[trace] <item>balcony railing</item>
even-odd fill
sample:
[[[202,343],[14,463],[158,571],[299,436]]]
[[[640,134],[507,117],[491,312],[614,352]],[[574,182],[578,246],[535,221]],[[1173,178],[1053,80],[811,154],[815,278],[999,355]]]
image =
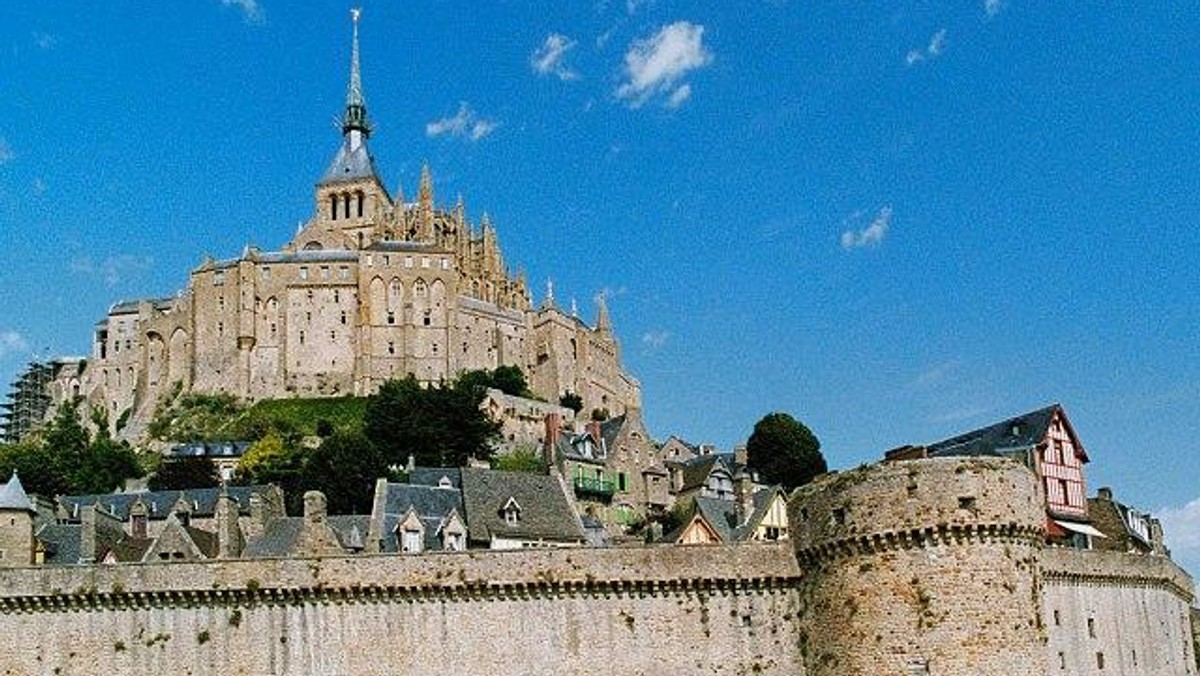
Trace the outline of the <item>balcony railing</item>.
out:
[[[599,478],[581,477],[575,477],[573,483],[574,489],[577,495],[592,495],[611,498],[615,492],[615,487],[614,482]]]

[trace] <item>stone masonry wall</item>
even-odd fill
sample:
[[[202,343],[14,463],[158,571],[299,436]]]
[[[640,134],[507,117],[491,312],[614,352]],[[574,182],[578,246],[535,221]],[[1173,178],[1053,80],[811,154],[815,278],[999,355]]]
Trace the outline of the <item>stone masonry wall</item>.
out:
[[[408,557],[399,556],[18,569],[0,574],[0,632],[8,645],[0,657],[0,674],[229,674],[476,673],[499,674],[805,674],[796,649],[799,569],[787,545],[743,545],[714,547],[447,553]]]
[[[1166,557],[1114,552],[1049,549],[1043,554],[1044,600],[1043,618],[1047,631],[1048,673],[1078,676],[1100,673],[1118,676],[1179,676],[1197,673],[1190,623],[1190,607],[1194,599],[1192,580],[1177,566]]]
[[[934,676],[1045,675],[1041,637],[1038,563],[1044,514],[1036,480],[1023,466],[1005,459],[924,459],[879,465],[827,476],[794,492],[789,509],[789,520],[799,561],[806,574],[801,582],[802,632],[798,638],[808,673],[815,676],[928,674]]]

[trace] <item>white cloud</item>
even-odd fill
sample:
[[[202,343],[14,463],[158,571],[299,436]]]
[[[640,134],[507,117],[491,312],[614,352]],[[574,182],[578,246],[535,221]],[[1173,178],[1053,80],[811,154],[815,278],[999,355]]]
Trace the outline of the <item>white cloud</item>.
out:
[[[656,0],[626,0],[626,11],[631,15],[637,12],[642,7],[653,5]]]
[[[53,49],[57,44],[58,41],[56,36],[50,33],[36,32],[33,33],[33,43],[40,49],[46,51]]]
[[[1200,570],[1200,497],[1180,507],[1169,507],[1162,509],[1156,514],[1163,526],[1166,544],[1171,550],[1174,559],[1193,572]]]
[[[477,141],[487,136],[499,126],[497,122],[479,117],[470,107],[466,101],[460,103],[460,107],[455,115],[443,118],[427,123],[426,129],[427,136],[434,137],[444,135],[455,137],[466,137],[473,141]]]
[[[531,66],[536,73],[543,76],[552,74],[565,81],[579,78],[578,73],[568,68],[564,62],[566,54],[578,44],[566,36],[558,33],[552,33],[547,37],[542,46],[537,49],[531,57]]]
[[[234,7],[238,9],[242,12],[244,20],[248,23],[262,23],[265,19],[265,13],[257,0],[221,0],[222,5],[228,7]]]
[[[0,136],[0,165],[5,164],[15,159],[15,154],[6,139]]]
[[[690,84],[685,83],[673,91],[670,95],[665,105],[669,108],[677,108],[689,98],[692,92]]]
[[[905,56],[905,64],[910,67],[922,61],[935,59],[941,55],[944,50],[947,30],[943,28],[935,32],[930,39],[927,47],[910,49]]]
[[[148,257],[144,257],[125,254],[116,256],[111,256],[97,263],[87,256],[76,258],[70,262],[70,271],[77,274],[100,277],[108,287],[114,286],[123,280],[128,274],[146,271],[151,267],[153,260]]]
[[[12,330],[0,331],[0,359],[9,355],[22,352],[28,350],[28,345],[22,335],[16,331]]]
[[[31,189],[35,195],[39,196],[45,194],[48,188],[44,180],[39,177],[32,179],[31,185]]]
[[[890,227],[893,212],[891,206],[883,206],[872,221],[864,228],[857,230],[852,228],[844,231],[841,236],[841,246],[846,250],[863,247],[877,245],[884,239]],[[855,212],[848,221],[852,223],[862,212]]]
[[[655,330],[644,333],[641,339],[644,346],[651,350],[658,350],[665,346],[670,336],[669,332],[662,330]]]
[[[1002,0],[984,0],[984,6],[985,12],[988,18],[994,17],[1000,13],[1004,5]]]
[[[939,30],[932,36],[928,46],[927,51],[931,58],[939,56],[942,52],[945,43],[946,29],[943,28]]]
[[[617,97],[626,100],[631,107],[638,108],[655,95],[664,93],[667,97],[666,106],[678,106],[691,95],[690,85],[680,82],[688,73],[711,63],[713,56],[703,43],[704,26],[684,21],[679,21],[665,26],[650,38],[635,40],[625,54],[625,80],[616,91]]]

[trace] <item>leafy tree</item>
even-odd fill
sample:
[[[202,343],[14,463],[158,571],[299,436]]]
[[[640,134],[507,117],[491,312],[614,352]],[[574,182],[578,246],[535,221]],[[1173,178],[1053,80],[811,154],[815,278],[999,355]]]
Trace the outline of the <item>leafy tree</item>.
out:
[[[787,413],[775,412],[767,415],[757,422],[747,443],[747,463],[756,470],[764,481],[781,484],[787,490],[806,484],[816,476],[827,471],[826,461],[820,452],[820,442],[810,429]]]
[[[567,392],[561,396],[559,402],[561,406],[572,409],[577,414],[583,409],[584,403],[581,396],[573,392]]]
[[[594,408],[591,413],[591,420],[597,422],[602,422],[608,420],[610,416],[610,411],[606,408]]]
[[[511,471],[519,471],[535,473],[546,473],[547,466],[542,454],[533,448],[521,447],[508,453],[496,456],[492,462],[493,469]]]
[[[241,484],[258,484],[275,483],[283,489],[290,511],[302,501],[302,485],[305,455],[299,445],[286,443],[282,437],[272,431],[251,445],[239,461],[234,482]]]
[[[404,465],[409,454],[414,455],[418,464],[426,466],[464,466],[470,458],[488,460],[492,452],[489,443],[500,432],[500,425],[488,417],[480,408],[484,393],[477,383],[468,378],[452,385],[439,384],[423,388],[410,374],[406,379],[387,381],[368,402],[364,423],[365,435],[375,444],[387,465]]]
[[[92,420],[98,424],[99,431],[93,438],[80,421],[76,403],[66,403],[60,407],[55,417],[42,431],[39,438],[20,445],[6,447],[0,451],[0,471],[6,476],[16,469],[27,491],[47,496],[109,492],[121,486],[126,479],[142,476],[137,456],[127,443],[114,441],[107,432],[107,417],[99,410],[92,411]]]
[[[149,479],[149,489],[154,490],[178,490],[196,488],[217,487],[222,482],[218,466],[209,458],[201,456],[183,456],[185,457],[167,459],[161,464],[155,474]]]
[[[366,514],[371,512],[373,497],[373,488],[377,479],[388,476],[387,464],[372,442],[361,430],[335,432],[324,440],[319,447],[309,454],[304,466],[302,483],[306,490],[320,490],[326,495],[329,512],[335,514]]]
[[[492,386],[508,394],[523,397],[531,398],[532,394],[529,389],[524,373],[518,366],[510,365],[508,366],[500,366],[492,371]]]

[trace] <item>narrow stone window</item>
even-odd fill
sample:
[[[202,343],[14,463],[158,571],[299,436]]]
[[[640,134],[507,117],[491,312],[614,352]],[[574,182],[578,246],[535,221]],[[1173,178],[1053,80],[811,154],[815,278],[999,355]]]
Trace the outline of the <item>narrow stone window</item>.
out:
[[[1105,660],[1103,652],[1098,651],[1096,654],[1096,664],[1098,670],[1103,670],[1105,667]]]
[[[305,334],[303,330],[301,330],[298,336],[300,345],[303,345],[305,341]]]
[[[357,215],[360,219],[364,214],[364,193],[360,191],[357,194]]]
[[[387,346],[387,351],[389,355],[395,355],[395,347],[393,341],[388,341]]]
[[[395,323],[395,315],[394,311],[389,310],[387,313],[387,324],[391,325]]]
[[[338,198],[336,194],[330,196],[330,212],[331,220],[337,220],[337,216]]]
[[[335,303],[341,302],[340,301],[340,293],[338,289],[334,289],[333,292],[333,299]]]
[[[1087,626],[1088,634],[1090,638],[1096,638],[1095,627],[1095,622],[1094,618],[1087,618]]]
[[[1060,611],[1056,609],[1053,612],[1053,621],[1055,626],[1061,626],[1061,622]]]
[[[1066,662],[1065,653],[1059,650],[1058,654],[1058,658],[1060,666],[1060,670],[1066,670]]]
[[[347,315],[345,311],[340,312],[340,322],[343,326],[347,324]]]

